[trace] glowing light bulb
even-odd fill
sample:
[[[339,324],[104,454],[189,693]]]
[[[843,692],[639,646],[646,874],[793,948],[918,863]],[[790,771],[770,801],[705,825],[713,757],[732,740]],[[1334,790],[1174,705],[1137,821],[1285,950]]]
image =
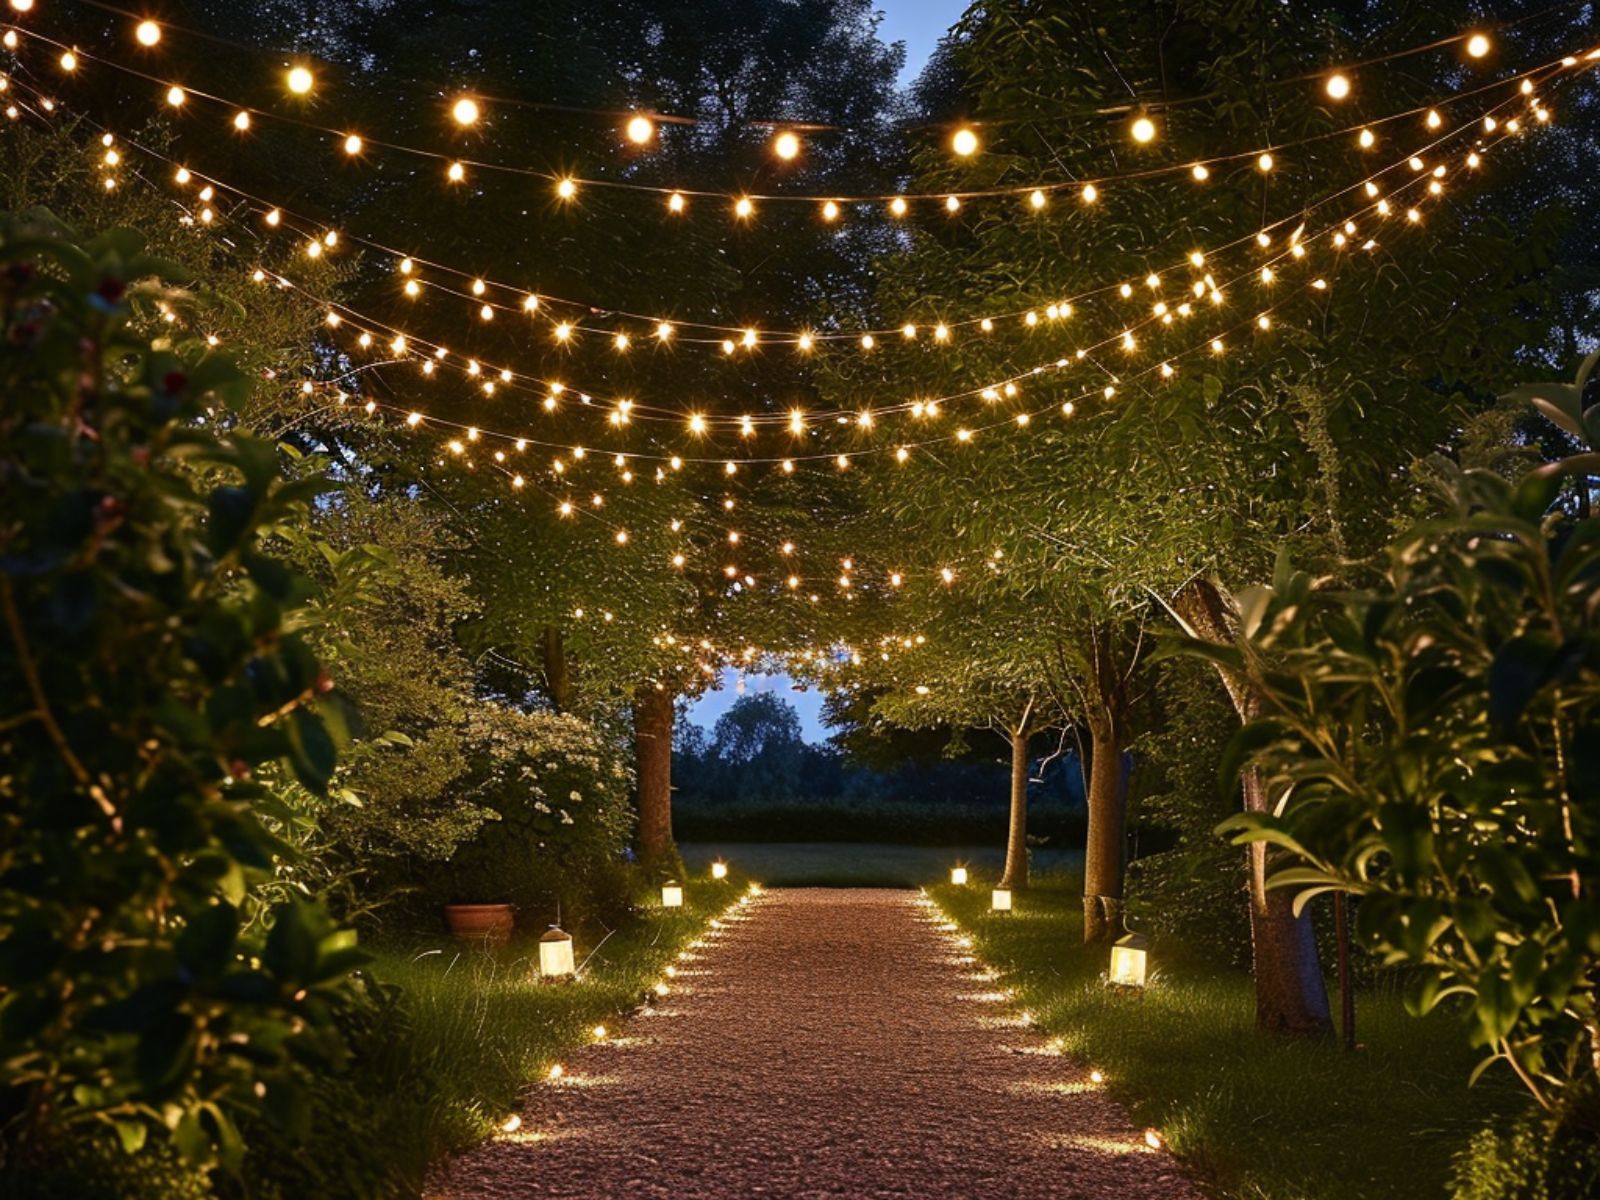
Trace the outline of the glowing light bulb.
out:
[[[1140,116],[1134,120],[1130,128],[1130,134],[1134,141],[1140,144],[1148,144],[1155,139],[1157,131],[1154,121],[1146,116]]]
[[[562,178],[557,185],[557,196],[563,200],[570,200],[575,197],[577,189],[576,182],[570,178]]]
[[[951,140],[951,147],[955,154],[961,157],[970,157],[978,151],[980,144],[977,134],[970,127],[962,127],[955,132]]]
[[[160,42],[162,35],[161,27],[153,20],[144,20],[137,25],[135,31],[135,39],[142,45],[146,47],[153,47]]]
[[[75,71],[78,65],[78,59],[75,53],[69,50],[63,52],[60,56],[58,61],[62,70],[69,73]]]
[[[1483,58],[1488,54],[1491,48],[1491,42],[1488,36],[1480,32],[1469,37],[1466,44],[1466,50],[1468,55],[1473,58]]]
[[[889,204],[889,209],[891,214],[896,217],[901,217],[905,216],[908,210],[908,205],[904,197],[894,197]]]
[[[458,161],[450,164],[447,169],[447,178],[450,182],[457,183],[462,182],[465,178],[465,165]]]
[[[353,156],[361,153],[364,147],[364,141],[359,135],[351,134],[344,139],[343,148],[346,154]]]
[[[954,195],[949,195],[945,201],[945,206],[948,212],[955,213],[961,207],[961,203],[958,197]]]
[[[1030,195],[1030,204],[1036,210],[1042,209],[1046,206],[1047,200],[1045,193],[1039,189],[1034,189]]]
[[[1093,204],[1098,200],[1099,194],[1097,187],[1093,183],[1084,185],[1080,194],[1084,204]]]
[[[824,220],[830,222],[836,220],[840,214],[840,209],[837,203],[832,200],[828,200],[822,205],[821,212]]]
[[[1270,172],[1274,168],[1275,162],[1272,154],[1263,152],[1258,158],[1256,163],[1258,170],[1264,173]]]
[[[168,105],[172,107],[180,107],[185,103],[186,97],[186,93],[183,88],[174,85],[168,88],[165,99]]]
[[[232,118],[232,124],[235,129],[240,132],[246,132],[251,128],[252,122],[252,118],[249,112],[241,110]]]
[[[1425,119],[1426,126],[1431,130],[1439,129],[1443,123],[1443,119],[1440,113],[1436,110],[1429,110]]]
[[[1203,182],[1209,178],[1210,173],[1208,167],[1203,164],[1197,163],[1191,169],[1191,173],[1194,180],[1198,182]]]
[[[774,139],[772,145],[773,152],[779,158],[785,161],[794,160],[800,152],[801,144],[799,137],[791,131],[782,131]]]
[[[627,123],[625,129],[627,139],[637,145],[646,145],[654,138],[656,130],[655,123],[643,114],[633,116]]]
[[[674,192],[669,197],[667,203],[669,211],[675,214],[680,214],[684,211],[686,204],[685,197],[679,192]]]
[[[302,66],[297,66],[292,68],[287,72],[286,79],[287,86],[290,92],[296,95],[307,95],[312,91],[314,84],[314,78],[310,70]]]
[[[742,219],[747,219],[753,215],[754,207],[752,200],[748,197],[740,197],[735,201],[734,210],[736,216]]]
[[[1351,84],[1348,77],[1340,73],[1336,73],[1328,77],[1325,86],[1326,93],[1331,99],[1338,100],[1346,99],[1349,95],[1351,90]]]
[[[1369,129],[1362,129],[1358,136],[1358,144],[1364,149],[1369,149],[1373,147],[1376,141],[1374,133]]]
[[[464,96],[457,99],[451,108],[451,115],[458,124],[466,128],[474,124],[480,119],[480,110],[476,101],[469,97]]]

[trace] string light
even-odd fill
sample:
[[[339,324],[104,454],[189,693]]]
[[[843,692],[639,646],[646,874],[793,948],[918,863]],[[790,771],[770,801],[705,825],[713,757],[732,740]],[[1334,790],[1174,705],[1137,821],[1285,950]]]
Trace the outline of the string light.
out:
[[[1344,100],[1350,95],[1351,85],[1349,78],[1340,72],[1329,76],[1325,85],[1325,90],[1328,97],[1335,100]]]
[[[480,110],[476,101],[469,97],[464,96],[457,99],[452,106],[451,115],[457,124],[463,127],[469,127],[477,123],[480,117]]]
[[[1157,132],[1155,123],[1147,116],[1140,116],[1131,123],[1130,134],[1135,143],[1147,144],[1155,140]]]
[[[1475,33],[1469,37],[1466,43],[1466,53],[1473,58],[1483,58],[1490,52],[1491,44],[1489,37],[1482,33]]]
[[[799,155],[801,147],[800,139],[794,132],[785,130],[777,134],[772,143],[773,152],[780,160],[791,161]]]
[[[154,21],[146,19],[139,22],[135,29],[135,37],[138,43],[145,47],[154,47],[161,41],[162,33],[160,25]]]
[[[308,95],[314,88],[314,79],[311,71],[303,66],[294,66],[286,73],[286,84],[291,93],[297,95]]]
[[[627,139],[636,145],[642,146],[651,142],[655,136],[656,131],[655,122],[640,113],[630,118],[625,128]]]
[[[979,139],[975,131],[969,127],[963,127],[956,130],[951,139],[951,146],[954,153],[961,157],[970,157],[978,152],[980,145]]]

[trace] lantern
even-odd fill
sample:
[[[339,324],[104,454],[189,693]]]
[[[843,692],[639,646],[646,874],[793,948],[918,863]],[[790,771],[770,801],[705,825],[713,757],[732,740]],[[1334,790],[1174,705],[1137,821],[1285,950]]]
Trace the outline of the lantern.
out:
[[[575,972],[573,941],[570,935],[554,925],[540,938],[539,955],[540,975],[546,979],[572,976]]]
[[[992,890],[991,910],[997,912],[1010,912],[1012,908],[1012,891],[1008,888],[999,887]]]
[[[1147,958],[1147,939],[1143,936],[1132,932],[1124,934],[1113,943],[1110,962],[1109,982],[1116,985],[1139,988],[1145,987]]]
[[[968,873],[967,868],[959,866],[951,869],[950,878],[952,884],[959,885],[965,885],[968,881]]]
[[[670,908],[682,907],[684,902],[684,895],[682,886],[675,881],[669,881],[661,888],[661,900],[663,907]]]
[[[712,863],[711,870],[712,877],[717,880],[721,880],[726,878],[728,873],[728,867],[726,863],[722,861]]]

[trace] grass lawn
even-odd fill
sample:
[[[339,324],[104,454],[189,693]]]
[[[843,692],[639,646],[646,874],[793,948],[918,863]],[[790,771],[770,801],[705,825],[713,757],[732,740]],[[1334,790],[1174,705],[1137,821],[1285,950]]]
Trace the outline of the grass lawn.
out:
[[[711,862],[722,858],[756,880],[772,886],[924,886],[947,878],[951,865],[964,864],[997,875],[1003,865],[1004,849],[991,846],[934,846],[839,842],[692,842],[679,845],[685,862],[693,870],[704,873]],[[1081,863],[1082,851],[1035,849],[1030,860],[1042,870],[1068,869]]]
[[[1242,973],[1210,966],[1168,941],[1151,945],[1151,982],[1144,996],[1113,993],[1101,983],[1108,951],[1082,948],[1079,880],[1059,873],[1016,895],[1017,912],[1006,918],[988,914],[989,889],[982,877],[961,889],[945,884],[928,890],[936,903],[974,938],[975,952],[998,972],[1064,1052],[1105,1071],[1107,1086],[1142,1126],[1155,1127],[1214,1194],[1239,1200],[1420,1200],[1446,1196],[1451,1160],[1478,1128],[1525,1109],[1523,1095],[1505,1073],[1492,1070],[1472,1089],[1466,1079],[1478,1058],[1455,1017],[1439,1012],[1421,1020],[1407,1015],[1393,986],[1357,993],[1358,1052],[1348,1055],[1334,1044],[1272,1039],[1254,1031],[1251,981]]]

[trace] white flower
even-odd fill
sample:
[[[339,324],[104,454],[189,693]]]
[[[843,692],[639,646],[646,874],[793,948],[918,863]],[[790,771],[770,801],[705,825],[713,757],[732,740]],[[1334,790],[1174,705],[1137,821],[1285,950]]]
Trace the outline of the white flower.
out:
[[[580,792],[574,789],[569,794],[569,799],[575,803],[582,803],[582,797]]]

